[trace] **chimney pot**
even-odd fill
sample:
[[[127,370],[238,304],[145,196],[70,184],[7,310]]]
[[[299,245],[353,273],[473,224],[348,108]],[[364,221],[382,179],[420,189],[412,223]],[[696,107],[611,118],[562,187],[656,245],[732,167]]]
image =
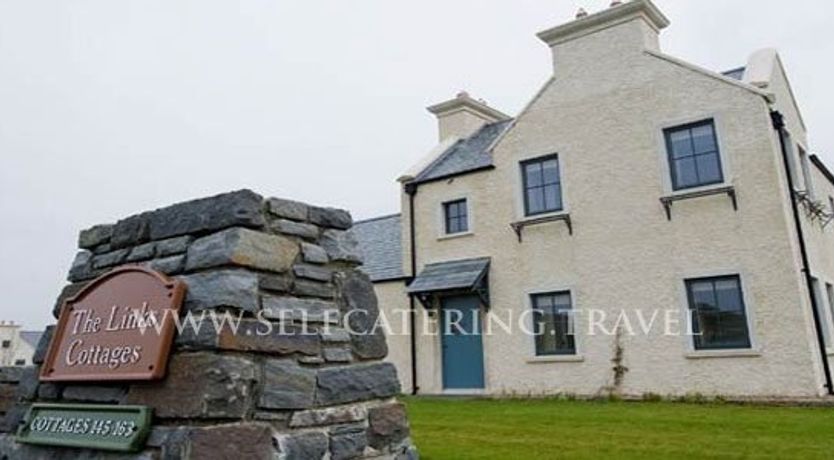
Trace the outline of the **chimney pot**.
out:
[[[578,19],[588,16],[588,12],[583,8],[579,8],[579,9],[577,12],[575,17]]]
[[[610,5],[610,7],[615,7],[621,5],[623,2],[620,0],[613,0]]]

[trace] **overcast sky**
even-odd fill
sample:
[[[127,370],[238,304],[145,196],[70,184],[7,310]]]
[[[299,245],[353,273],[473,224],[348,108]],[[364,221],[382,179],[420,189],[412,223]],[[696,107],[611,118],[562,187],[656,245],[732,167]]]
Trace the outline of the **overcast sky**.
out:
[[[423,108],[465,90],[507,113],[516,114],[550,74],[550,54],[534,33],[571,19],[580,5],[592,13],[609,5],[606,0],[426,0],[407,2],[385,0],[245,1],[217,0],[0,0],[0,319],[12,319],[34,330],[52,321],[49,313],[75,251],[79,229],[175,202],[245,187],[261,193],[348,208],[357,219],[399,211],[396,177],[431,148],[437,137],[435,121]],[[834,7],[829,1],[724,0],[656,0],[673,23],[661,36],[663,51],[712,69],[724,70],[743,65],[753,49],[775,46],[780,49],[810,132],[811,149],[834,164],[834,91],[831,84],[834,52]]]

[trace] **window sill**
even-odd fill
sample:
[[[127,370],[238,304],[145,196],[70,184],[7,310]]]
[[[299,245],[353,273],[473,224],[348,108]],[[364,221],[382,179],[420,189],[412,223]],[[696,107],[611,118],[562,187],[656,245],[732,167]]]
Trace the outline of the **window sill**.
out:
[[[438,236],[437,240],[440,241],[448,240],[466,237],[474,236],[474,232],[472,231],[466,231],[468,232],[464,232],[449,234],[444,234],[440,236]]]
[[[761,357],[762,355],[760,351],[755,349],[731,349],[729,350],[715,350],[693,351],[689,352],[684,356],[688,359],[698,359],[721,358],[746,358]]]
[[[702,193],[709,194],[710,192],[721,193],[726,193],[724,189],[733,188],[733,184],[728,182],[723,182],[676,190],[667,190],[665,197],[676,197],[681,195],[698,194]]]
[[[529,364],[561,363],[581,362],[585,359],[583,355],[553,355],[551,356],[538,356],[530,358],[526,361]]]
[[[520,218],[516,223],[524,223],[541,220],[551,220],[549,219],[557,220],[565,217],[569,215],[569,212],[563,209],[563,210],[530,215],[526,215]]]
[[[671,209],[674,202],[683,200],[694,199],[716,195],[726,194],[731,200],[733,209],[737,211],[738,207],[736,192],[734,186],[723,183],[716,186],[709,186],[705,187],[681,190],[660,197],[660,201],[663,206],[667,216],[667,220],[671,220]]]
[[[524,227],[528,226],[561,221],[565,223],[568,229],[569,234],[573,235],[573,228],[571,218],[569,212],[561,211],[557,213],[551,213],[525,217],[521,220],[511,223],[510,226],[516,234],[519,242],[522,242],[522,232]]]

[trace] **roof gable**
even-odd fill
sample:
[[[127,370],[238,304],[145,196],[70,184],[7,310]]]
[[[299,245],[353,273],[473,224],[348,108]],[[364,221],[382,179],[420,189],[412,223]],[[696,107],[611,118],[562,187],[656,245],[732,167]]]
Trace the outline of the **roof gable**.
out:
[[[38,344],[43,333],[43,331],[21,331],[20,336],[22,340],[34,348],[37,348]]]
[[[512,120],[505,120],[485,125],[469,138],[459,140],[450,147],[416,176],[413,183],[422,183],[468,172],[472,172],[492,167],[492,155],[489,149],[495,139],[509,127]]]

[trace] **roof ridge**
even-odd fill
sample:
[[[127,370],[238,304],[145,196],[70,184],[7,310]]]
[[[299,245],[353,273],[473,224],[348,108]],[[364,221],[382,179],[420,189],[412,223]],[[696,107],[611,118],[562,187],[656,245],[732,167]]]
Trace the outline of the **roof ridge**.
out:
[[[725,75],[729,73],[733,73],[738,72],[744,70],[746,70],[746,66],[743,65],[741,66],[736,67],[726,70],[718,72],[724,75]]]
[[[491,261],[491,256],[477,256],[473,257],[469,257],[460,259],[455,259],[436,262],[429,263],[425,264],[426,266],[431,265],[435,265],[433,266],[439,265],[456,263],[476,261]]]
[[[356,221],[354,222],[354,226],[358,224],[361,224],[376,221],[394,218],[395,217],[400,217],[402,213],[391,213],[393,214],[388,214],[374,217]]]

